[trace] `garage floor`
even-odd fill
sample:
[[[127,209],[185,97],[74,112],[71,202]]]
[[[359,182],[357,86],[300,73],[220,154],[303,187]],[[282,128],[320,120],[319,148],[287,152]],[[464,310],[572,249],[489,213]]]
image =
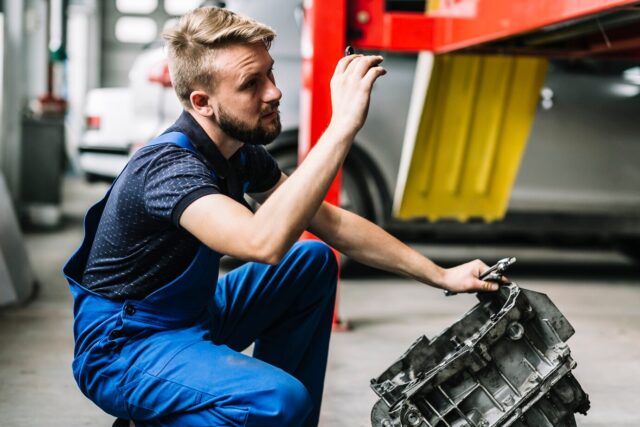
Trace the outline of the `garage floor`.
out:
[[[574,373],[591,399],[592,407],[588,417],[578,416],[578,425],[583,427],[640,426],[640,289],[640,272],[624,257],[615,253],[593,251],[580,253],[517,249],[435,247],[425,246],[423,250],[444,265],[479,256],[490,262],[502,256],[517,255],[520,261],[509,276],[522,286],[547,293],[578,331],[568,342],[578,366]],[[61,265],[81,241],[81,218],[89,204],[98,198],[105,189],[103,185],[87,185],[76,179],[68,179],[65,186],[64,225],[57,231],[31,231],[25,236],[32,263],[41,284],[40,292],[36,299],[25,307],[0,309],[0,426],[109,426],[113,420],[81,395],[71,377],[70,366],[73,351],[71,299],[60,273]],[[405,280],[369,271],[361,271],[342,280],[340,312],[352,327],[351,332],[333,334],[321,422],[322,426],[369,426],[369,412],[376,399],[368,384],[370,378],[378,375],[400,356],[420,334],[433,336],[456,320],[475,304],[475,298],[467,294],[446,299],[439,291]]]

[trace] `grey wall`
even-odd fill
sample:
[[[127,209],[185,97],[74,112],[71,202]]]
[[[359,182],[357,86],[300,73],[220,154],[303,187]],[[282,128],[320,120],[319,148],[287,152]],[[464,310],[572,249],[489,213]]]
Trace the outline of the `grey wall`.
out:
[[[158,0],[158,6],[153,13],[146,15],[123,15],[116,9],[115,0],[107,0],[101,2],[101,82],[100,87],[118,87],[127,86],[129,82],[128,75],[130,69],[135,59],[146,46],[145,44],[131,43],[122,43],[116,39],[114,30],[116,22],[121,16],[138,16],[151,18],[156,22],[159,34],[162,30],[163,25],[171,16],[166,14],[164,10],[164,1]]]
[[[20,0],[4,1],[3,38],[2,79],[2,116],[0,138],[0,165],[5,177],[12,200],[18,199],[20,152],[19,148],[20,136],[20,111],[26,100],[26,91],[27,81],[24,77],[25,66],[23,61],[24,43],[24,2]]]

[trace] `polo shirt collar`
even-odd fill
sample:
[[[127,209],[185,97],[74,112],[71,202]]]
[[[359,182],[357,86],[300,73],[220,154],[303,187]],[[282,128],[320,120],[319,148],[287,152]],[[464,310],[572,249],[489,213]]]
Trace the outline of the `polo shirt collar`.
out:
[[[209,137],[204,130],[199,124],[187,111],[183,111],[177,120],[165,133],[173,131],[177,131],[185,134],[196,149],[200,153],[208,167],[214,171],[221,191],[230,196],[251,210],[244,200],[244,193],[239,171],[241,160],[240,160],[242,148],[239,150],[228,160],[222,155],[217,146]]]
[[[183,111],[170,130],[176,130],[183,133],[188,137],[190,141],[205,159],[209,163],[209,167],[213,169],[220,178],[227,178],[230,172],[230,164],[226,158],[222,155],[217,146],[206,133],[197,121],[187,111]]]

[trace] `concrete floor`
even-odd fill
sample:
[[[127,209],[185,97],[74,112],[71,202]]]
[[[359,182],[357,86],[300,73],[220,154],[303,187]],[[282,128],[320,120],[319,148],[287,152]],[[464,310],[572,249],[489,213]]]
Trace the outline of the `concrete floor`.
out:
[[[81,222],[85,209],[105,190],[103,185],[88,186],[76,179],[66,180],[63,227],[53,232],[31,231],[26,236],[26,242],[41,288],[38,297],[25,307],[0,309],[0,426],[108,426],[113,420],[81,395],[71,377],[70,368],[73,349],[71,299],[60,273],[60,267],[81,241]],[[573,325],[577,332],[568,342],[578,366],[574,372],[584,389],[590,396],[592,407],[588,417],[577,416],[578,425],[583,427],[640,426],[640,308],[640,272],[618,254],[583,254],[582,261],[571,265],[567,259],[561,266],[545,269],[545,259],[555,259],[559,253],[543,255],[525,251],[519,262],[520,270],[514,269],[510,277],[522,286],[547,293]],[[400,356],[419,335],[433,336],[450,325],[476,303],[475,297],[468,295],[446,298],[436,290],[402,279],[367,271],[341,281],[340,313],[353,327],[349,333],[333,333],[321,421],[321,426],[369,426],[369,413],[376,397],[369,387],[369,379],[378,375]],[[437,261],[447,263],[456,258],[485,256],[490,262],[498,257],[494,250],[479,248],[454,251],[425,247]],[[511,251],[500,256],[515,255]]]

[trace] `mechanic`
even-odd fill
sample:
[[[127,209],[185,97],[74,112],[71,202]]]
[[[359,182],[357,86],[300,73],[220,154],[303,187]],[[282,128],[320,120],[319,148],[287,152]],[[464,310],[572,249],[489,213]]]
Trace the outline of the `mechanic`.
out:
[[[306,228],[332,247],[365,264],[397,273],[436,287],[457,292],[495,290],[497,285],[477,279],[487,266],[478,260],[449,269],[441,268],[367,220],[322,201],[366,118],[373,83],[385,73],[380,56],[350,55],[338,61],[330,87],[333,111],[331,122],[320,139],[291,177],[285,176],[263,146],[276,139],[281,129],[278,107],[282,95],[274,80],[273,61],[268,51],[275,34],[268,26],[221,8],[212,7],[193,10],[165,35],[173,86],[185,110],[172,127],[135,153],[103,199],[91,208],[85,219],[85,241],[63,269],[74,295],[75,339],[74,376],[82,392],[106,412],[138,426],[314,426],[318,423],[335,297],[337,262],[329,246],[316,241],[296,242]],[[219,260],[223,254],[250,261],[218,279]],[[254,214],[244,200],[245,193],[261,205]],[[240,353],[254,343],[253,357]]]

